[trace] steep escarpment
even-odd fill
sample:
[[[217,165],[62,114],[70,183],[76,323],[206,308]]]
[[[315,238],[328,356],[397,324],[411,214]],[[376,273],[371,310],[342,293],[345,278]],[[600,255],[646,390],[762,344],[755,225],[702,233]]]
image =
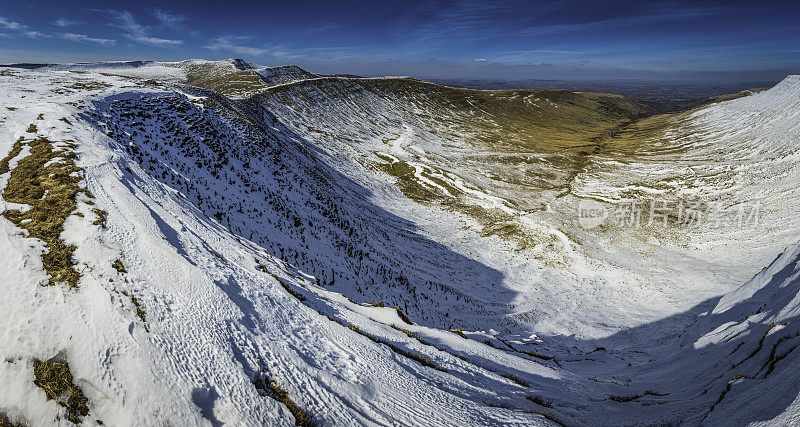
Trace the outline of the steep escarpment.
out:
[[[276,120],[269,111],[254,104],[241,104],[209,92],[188,98],[174,94],[143,95],[135,93],[119,95],[101,102],[84,118],[93,123],[102,123],[100,129],[130,155],[131,159],[157,179],[184,195],[206,215],[234,233],[257,244],[276,256],[317,278],[319,285],[333,287],[361,301],[383,303],[402,308],[411,318],[448,328],[466,326],[464,317],[478,316],[483,324],[501,327],[507,322],[497,320],[502,314],[502,306],[494,306],[475,296],[484,288],[501,280],[499,274],[415,233],[414,225],[372,204],[368,191],[327,165],[319,151]]]

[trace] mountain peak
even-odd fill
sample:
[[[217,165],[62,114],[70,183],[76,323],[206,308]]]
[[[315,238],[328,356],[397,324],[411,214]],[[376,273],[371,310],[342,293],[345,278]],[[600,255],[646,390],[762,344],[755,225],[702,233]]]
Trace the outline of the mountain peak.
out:
[[[230,62],[236,69],[241,70],[249,70],[254,68],[253,64],[249,62],[244,61],[243,59],[237,58],[231,58],[224,61]]]

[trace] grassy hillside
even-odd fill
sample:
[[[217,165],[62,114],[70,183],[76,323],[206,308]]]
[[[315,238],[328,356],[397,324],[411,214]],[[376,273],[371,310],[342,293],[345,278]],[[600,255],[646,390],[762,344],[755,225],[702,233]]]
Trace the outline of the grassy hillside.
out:
[[[465,130],[477,133],[479,139],[498,148],[517,148],[547,152],[559,151],[591,144],[598,138],[620,126],[651,113],[652,109],[647,104],[618,95],[597,93],[576,93],[563,90],[509,90],[483,91],[453,88],[408,78],[398,79],[373,79],[358,81],[365,88],[379,93],[400,95],[422,106],[435,106],[443,112],[474,112],[475,116],[462,125],[474,128]]]
[[[187,76],[186,83],[190,85],[210,89],[232,98],[243,98],[257,93],[271,86],[295,80],[313,78],[317,76],[296,66],[288,66],[253,68],[251,64],[240,61],[183,61],[174,65],[185,71]]]

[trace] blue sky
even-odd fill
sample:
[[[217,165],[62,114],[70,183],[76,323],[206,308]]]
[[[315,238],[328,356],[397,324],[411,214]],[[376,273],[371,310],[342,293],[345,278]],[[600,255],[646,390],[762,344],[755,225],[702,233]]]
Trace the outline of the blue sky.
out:
[[[0,63],[23,62],[61,62],[136,59],[173,60],[192,58],[216,59],[238,57],[263,65],[297,64],[316,72],[373,75],[407,75],[435,78],[544,79],[637,79],[718,82],[777,80],[790,73],[800,73],[800,2],[568,1],[456,1],[300,2],[107,1],[3,0],[0,10]]]

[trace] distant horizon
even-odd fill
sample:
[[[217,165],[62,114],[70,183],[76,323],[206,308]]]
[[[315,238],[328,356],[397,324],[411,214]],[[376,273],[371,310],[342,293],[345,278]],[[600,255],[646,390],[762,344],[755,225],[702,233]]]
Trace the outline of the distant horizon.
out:
[[[506,88],[517,88],[508,85],[513,83],[528,84],[539,82],[544,83],[548,82],[570,84],[590,84],[629,85],[642,84],[652,86],[710,86],[730,87],[739,86],[753,88],[760,84],[773,85],[778,83],[790,75],[800,75],[800,73],[789,73],[775,79],[744,81],[716,81],[712,79],[692,81],[677,79],[673,80],[650,78],[623,77],[593,78],[538,78],[516,77],[488,77],[484,78],[471,76],[455,77],[431,75],[391,74],[368,74],[348,72],[337,72],[329,73],[291,63],[275,65],[258,64],[245,58],[236,58],[232,57],[220,59],[191,58],[162,61],[147,59],[131,59],[84,61],[46,62],[18,62],[0,63],[0,67],[38,67],[64,65],[78,65],[128,63],[138,62],[169,63],[196,60],[217,61],[238,60],[250,63],[255,67],[268,67],[297,66],[315,74],[330,75],[357,75],[363,77],[410,77],[436,83],[446,83],[469,82],[490,84],[495,83],[504,84]]]
[[[712,84],[778,81],[787,75],[800,73],[800,27],[796,24],[800,9],[796,2],[763,2],[756,7],[750,2],[677,1],[648,3],[571,1],[563,0],[537,4],[523,1],[389,1],[368,5],[346,1],[332,3],[311,1],[298,5],[270,2],[240,2],[233,7],[199,1],[136,2],[108,1],[99,9],[93,1],[79,0],[66,4],[49,0],[7,0],[0,12],[0,63],[56,63],[135,60],[175,61],[185,58],[225,59],[234,57],[269,66],[293,64],[325,74],[406,75],[422,78],[461,79],[595,81],[626,80]]]

